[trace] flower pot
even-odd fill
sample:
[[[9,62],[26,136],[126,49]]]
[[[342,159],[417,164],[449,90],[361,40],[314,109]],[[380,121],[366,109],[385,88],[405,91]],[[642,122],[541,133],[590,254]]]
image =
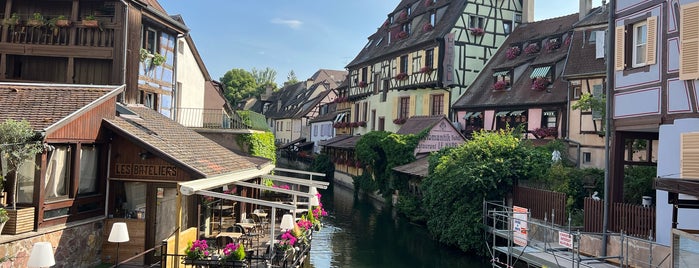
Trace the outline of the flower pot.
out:
[[[56,20],[55,25],[58,27],[69,27],[71,23],[71,21],[66,19],[62,19],[60,20]]]
[[[98,21],[96,20],[83,20],[82,23],[82,25],[88,28],[97,28],[98,26]]]
[[[2,229],[2,234],[7,234],[14,235],[32,231],[34,227],[34,210],[33,206],[28,208],[18,208],[15,210],[11,209],[7,209],[8,215],[11,218],[6,223],[5,227],[7,227]]]
[[[43,20],[29,19],[27,22],[27,26],[34,27],[40,27],[44,26],[44,22]]]

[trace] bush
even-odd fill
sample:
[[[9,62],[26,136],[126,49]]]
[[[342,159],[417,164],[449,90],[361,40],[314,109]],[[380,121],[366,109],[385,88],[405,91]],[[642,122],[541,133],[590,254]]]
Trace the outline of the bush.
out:
[[[311,171],[325,174],[328,181],[333,181],[335,168],[330,158],[327,154],[321,154],[316,156],[311,164],[310,169]]]

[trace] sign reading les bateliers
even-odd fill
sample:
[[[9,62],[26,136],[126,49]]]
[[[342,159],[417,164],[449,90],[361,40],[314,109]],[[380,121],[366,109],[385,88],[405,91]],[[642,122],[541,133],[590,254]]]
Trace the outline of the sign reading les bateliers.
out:
[[[173,166],[165,165],[157,165],[137,164],[121,163],[117,163],[115,169],[115,174],[119,176],[123,176],[156,177],[177,177],[177,168]]]

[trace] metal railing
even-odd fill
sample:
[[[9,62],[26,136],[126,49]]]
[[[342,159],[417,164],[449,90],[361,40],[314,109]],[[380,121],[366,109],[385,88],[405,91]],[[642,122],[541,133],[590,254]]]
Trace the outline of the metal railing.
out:
[[[185,108],[176,108],[176,121],[185,127],[198,128],[221,129],[249,129],[242,121],[235,117],[229,115],[222,109]]]

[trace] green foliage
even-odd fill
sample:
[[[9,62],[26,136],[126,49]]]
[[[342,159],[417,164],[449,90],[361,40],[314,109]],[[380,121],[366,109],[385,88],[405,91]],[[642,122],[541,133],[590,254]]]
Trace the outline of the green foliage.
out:
[[[253,75],[249,72],[243,69],[233,69],[226,72],[223,77],[219,79],[224,88],[224,92],[225,96],[230,103],[235,104],[239,101],[249,97],[259,97],[258,86]]]
[[[365,172],[358,176],[353,176],[353,184],[355,191],[362,190],[366,192],[373,192],[379,190],[379,186],[376,180],[373,179],[369,173],[370,172]]]
[[[291,69],[289,73],[287,76],[287,80],[288,81],[284,82],[284,86],[292,85],[298,83],[299,81],[296,76],[294,71],[292,70]]]
[[[327,154],[321,154],[316,156],[311,164],[310,169],[311,171],[325,174],[326,175],[325,179],[329,181],[333,181],[335,167],[330,158]]]
[[[36,136],[29,122],[25,120],[19,121],[9,119],[0,124],[0,150],[2,153],[2,158],[6,159],[8,166],[7,173],[17,170],[22,162],[30,157],[34,156],[43,151],[43,145]],[[15,189],[7,189],[11,194],[15,194]]]
[[[576,109],[582,111],[593,111],[599,113],[602,119],[602,126],[604,127],[606,120],[606,97],[604,93],[599,96],[595,96],[589,93],[583,93],[578,101],[574,104],[573,104],[571,108]]]
[[[399,197],[398,203],[395,208],[402,214],[407,217],[410,221],[418,223],[426,223],[427,219],[426,215],[422,206],[421,198],[414,195],[406,194],[401,194]]]
[[[255,68],[251,68],[251,73],[255,79],[256,84],[259,86],[257,91],[261,94],[265,92],[267,87],[269,87],[276,91],[278,86],[275,81],[276,79],[277,71],[267,66],[264,70],[258,70]]]
[[[624,170],[624,201],[627,203],[639,204],[642,200],[642,196],[648,196],[655,197],[655,191],[653,188],[654,179],[657,175],[657,167],[653,166],[626,166]]]
[[[242,134],[238,136],[237,141],[238,145],[242,148],[245,148],[247,144],[250,155],[262,157],[269,159],[276,164],[276,147],[274,141],[274,134],[270,132],[264,132],[262,133],[258,133]]]
[[[376,189],[374,189],[374,183],[362,182],[358,185],[370,187],[368,188],[358,188],[364,190],[378,190],[386,196],[391,193],[392,177],[392,168],[397,166],[406,164],[415,160],[414,155],[414,151],[420,139],[426,135],[426,131],[417,135],[411,134],[407,135],[403,135],[382,131],[374,131],[362,136],[355,147],[356,158],[361,159],[363,163],[370,167],[364,174],[372,173],[368,176],[360,176],[360,180],[367,179],[364,177],[374,178]]]
[[[166,57],[165,56],[158,53],[153,54],[152,65],[156,66],[160,66],[161,65],[166,61]]]
[[[422,181],[423,208],[427,217],[427,227],[436,239],[445,244],[458,246],[461,250],[484,254],[486,247],[482,239],[482,200],[502,200],[511,190],[516,181],[532,176],[541,176],[541,166],[550,165],[550,155],[544,154],[533,148],[530,144],[521,142],[518,136],[510,129],[497,132],[475,132],[472,140],[461,146],[431,155],[431,171],[427,178]]]
[[[9,216],[7,210],[5,208],[1,208],[0,206],[0,223],[4,223],[8,221],[9,220]]]
[[[271,131],[265,119],[264,115],[252,111],[242,110],[237,110],[236,112],[242,119],[244,124],[250,128],[255,130],[266,131]]]

